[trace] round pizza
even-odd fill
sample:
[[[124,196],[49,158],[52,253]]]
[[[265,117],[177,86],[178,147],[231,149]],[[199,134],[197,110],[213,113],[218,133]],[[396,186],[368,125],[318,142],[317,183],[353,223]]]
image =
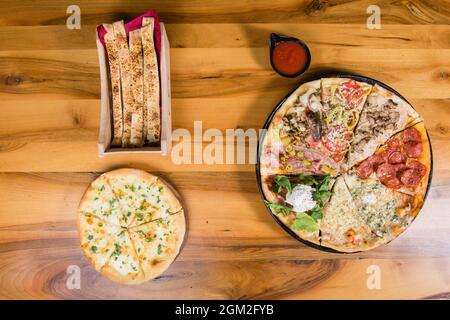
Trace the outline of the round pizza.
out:
[[[185,218],[183,209],[178,198],[170,186],[159,178],[144,171],[133,169],[118,169],[103,174],[91,183],[81,200],[78,210],[78,227],[81,247],[85,255],[95,269],[114,281],[125,284],[138,284],[156,277],[166,270],[179,253],[185,234]]]
[[[373,85],[360,79],[361,78],[324,78],[303,84],[289,96],[273,114],[259,148],[259,172],[265,204],[276,218],[300,238],[314,244],[341,252],[354,252],[368,250],[391,241],[408,227],[421,209],[427,192],[431,171],[431,147],[422,117],[404,99],[385,87],[378,84]]]

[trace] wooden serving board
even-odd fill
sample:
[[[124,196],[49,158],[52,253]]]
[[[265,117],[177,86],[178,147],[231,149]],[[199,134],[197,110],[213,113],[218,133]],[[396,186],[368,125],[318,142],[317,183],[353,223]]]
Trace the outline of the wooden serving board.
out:
[[[391,86],[408,99],[425,119],[434,152],[433,182],[426,204],[418,218],[406,232],[387,246],[365,253],[346,255],[326,253],[308,247],[291,238],[273,220],[266,211],[258,193],[254,165],[199,164],[177,165],[167,156],[143,154],[120,154],[100,159],[96,153],[100,110],[100,79],[95,36],[95,25],[121,18],[128,20],[150,9],[145,1],[105,0],[101,6],[92,1],[79,0],[82,29],[69,31],[66,27],[68,1],[41,0],[38,7],[29,0],[7,0],[0,3],[0,146],[0,299],[12,299],[183,298],[258,298],[262,299],[345,298],[450,298],[450,292],[450,36],[450,4],[449,0],[380,2],[382,29],[367,30],[367,7],[375,1],[354,1],[282,0],[274,7],[270,0],[242,1],[208,0],[203,8],[198,1],[152,1],[166,27],[170,45],[173,129],[184,128],[192,132],[195,120],[202,120],[203,129],[260,128],[275,105],[300,83],[328,71],[356,73],[377,79]],[[123,286],[113,283],[96,272],[81,254],[75,222],[79,199],[90,182],[100,173],[119,167],[134,167],[148,170],[164,178],[179,191],[187,208],[188,234],[184,249],[173,265],[159,279],[137,286]],[[297,79],[283,79],[271,70],[267,44],[270,31],[302,38],[311,48],[312,62],[308,73]],[[67,268],[80,267],[81,289],[66,285],[70,279]],[[380,289],[370,289],[367,284],[374,269],[380,272]],[[9,14],[12,7],[21,14]]]

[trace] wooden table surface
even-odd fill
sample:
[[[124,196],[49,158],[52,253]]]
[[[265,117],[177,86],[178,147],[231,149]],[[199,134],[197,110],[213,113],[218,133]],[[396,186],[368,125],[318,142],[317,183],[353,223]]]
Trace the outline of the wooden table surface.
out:
[[[127,298],[213,299],[396,298],[450,298],[450,1],[382,0],[339,1],[281,0],[136,1],[118,0],[89,1],[47,0],[2,0],[0,7],[0,298],[67,299]],[[419,217],[403,235],[387,246],[365,253],[346,255],[325,253],[308,247],[289,237],[266,212],[257,190],[254,165],[175,165],[169,156],[149,155],[120,155],[101,159],[96,155],[100,104],[99,68],[95,43],[95,24],[130,18],[155,7],[166,24],[171,47],[173,127],[193,130],[194,120],[203,120],[203,129],[260,128],[276,103],[301,82],[327,71],[340,71],[361,74],[381,80],[396,89],[410,101],[425,119],[434,150],[434,176],[429,196]],[[160,175],[176,187],[184,199],[188,213],[189,230],[184,249],[174,264],[158,279],[138,286],[124,286],[113,283],[96,272],[81,254],[76,228],[76,212],[79,200],[86,187],[99,173],[119,167],[137,167]],[[297,79],[283,79],[272,71],[269,64],[267,43],[269,32],[279,32],[302,38],[311,47],[312,63],[307,74]],[[366,28],[367,7],[376,3],[381,9],[381,31]],[[66,29],[67,7],[76,3],[81,9],[81,30]],[[68,289],[66,270],[71,264],[81,267],[81,289]],[[381,289],[368,289],[367,283],[371,265],[378,266],[381,273]]]

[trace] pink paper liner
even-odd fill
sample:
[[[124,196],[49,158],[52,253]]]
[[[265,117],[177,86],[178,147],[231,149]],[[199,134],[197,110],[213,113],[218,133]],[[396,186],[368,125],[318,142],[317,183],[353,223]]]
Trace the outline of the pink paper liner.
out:
[[[156,10],[150,10],[125,24],[125,28],[127,37],[131,31],[138,29],[142,27],[142,21],[143,17],[154,17],[154,37],[155,43],[158,59],[159,62],[161,58],[160,54],[161,50],[161,31],[159,23],[159,19]],[[105,52],[107,52],[106,47],[104,40],[104,36],[105,36],[107,32],[103,25],[99,25],[97,28],[97,33],[99,38],[101,42],[105,48]]]

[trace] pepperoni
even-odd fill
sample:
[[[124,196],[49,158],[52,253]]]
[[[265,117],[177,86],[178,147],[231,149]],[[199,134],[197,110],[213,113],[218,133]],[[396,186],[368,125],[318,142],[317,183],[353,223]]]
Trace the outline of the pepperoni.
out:
[[[402,172],[408,169],[410,169],[410,167],[409,167],[405,164],[403,163],[399,163],[401,164],[395,164],[394,167],[396,172],[396,176],[399,178]]]
[[[407,156],[411,158],[419,158],[422,153],[422,145],[421,141],[409,141],[404,143],[404,149]]]
[[[413,128],[409,128],[403,131],[402,139],[404,143],[412,141],[416,142],[420,142],[421,140],[421,135],[419,131],[417,129]]]
[[[405,186],[410,187],[414,187],[418,185],[422,178],[416,170],[412,169],[408,169],[404,171],[403,171],[400,176],[400,180]]]
[[[356,172],[358,177],[362,179],[365,179],[369,177],[373,172],[373,168],[372,164],[369,159],[367,159],[364,161],[357,167]]]
[[[374,155],[370,157],[369,158],[370,162],[371,162],[374,169],[375,171],[378,167],[378,166],[386,162],[384,158],[380,155]]]
[[[387,144],[387,148],[390,150],[396,151],[400,151],[401,147],[401,143],[398,139],[393,138],[389,140],[388,140]]]
[[[394,165],[386,163],[384,163],[379,166],[377,170],[377,176],[382,183],[391,188],[397,189],[397,188],[401,187],[401,183],[397,177],[395,167]]]
[[[392,152],[391,152],[387,159],[388,163],[393,164],[398,164],[405,163],[407,159],[407,157],[402,153],[398,151],[394,151]]]
[[[396,177],[393,178],[388,180],[384,182],[385,185],[390,188],[394,189],[398,189],[402,186],[402,182]]]
[[[413,169],[418,172],[419,176],[421,177],[425,176],[427,170],[426,166],[419,162],[420,161],[415,160],[411,160],[408,164],[408,167],[412,169]]]
[[[396,176],[395,173],[395,167],[392,165],[387,163],[383,163],[385,164],[382,164],[378,167],[376,172],[377,174],[377,176],[380,180],[382,182],[392,178]]]

